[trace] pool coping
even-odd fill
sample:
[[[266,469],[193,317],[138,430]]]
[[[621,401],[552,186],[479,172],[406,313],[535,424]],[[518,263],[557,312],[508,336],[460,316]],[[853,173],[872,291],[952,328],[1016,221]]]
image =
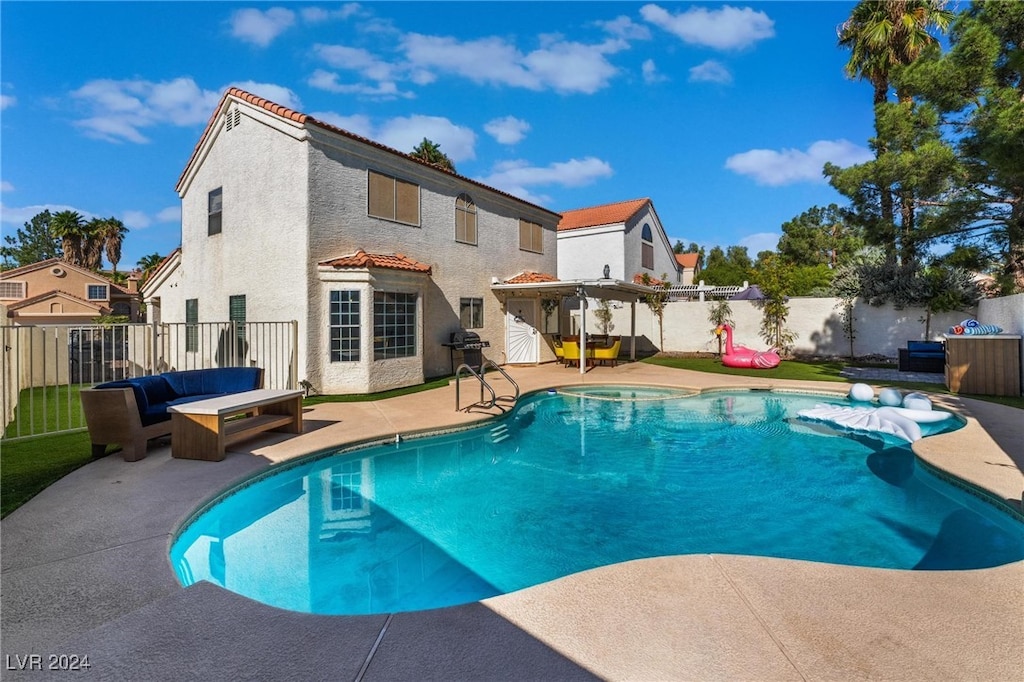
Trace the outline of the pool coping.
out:
[[[641,560],[590,571],[472,605],[385,618],[308,616],[262,606],[205,583],[185,589],[177,586],[167,553],[172,532],[207,498],[258,471],[311,451],[316,434],[336,440],[338,433],[365,434],[373,419],[378,440],[419,419],[460,428],[486,419],[481,415],[453,415],[440,404],[452,387],[375,404],[333,403],[307,410],[307,431],[296,439],[272,435],[234,447],[223,463],[186,463],[157,448],[138,464],[104,458],[70,475],[3,520],[3,654],[92,652],[95,673],[100,679],[252,677],[258,669],[266,677],[398,679],[638,679],[791,679],[860,677],[954,679],[1007,676],[1023,666],[1024,561],[993,569],[925,574],[752,557],[704,555]],[[967,426],[955,433],[929,437],[914,445],[918,459],[1011,501],[1010,491],[1022,489],[1022,426],[997,423],[1018,410],[951,397],[970,408]],[[525,389],[584,383],[660,385],[701,389],[775,387],[818,390],[837,397],[846,385],[726,377],[635,364],[591,370],[581,380],[556,366],[514,369]],[[9,679],[38,679],[38,673],[13,670]],[[1008,430],[992,438],[980,421]],[[964,430],[964,437],[937,443]]]

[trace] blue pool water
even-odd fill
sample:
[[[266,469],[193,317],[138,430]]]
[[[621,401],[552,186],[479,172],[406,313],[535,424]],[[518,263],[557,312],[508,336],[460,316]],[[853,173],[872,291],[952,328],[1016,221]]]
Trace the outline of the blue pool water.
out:
[[[205,579],[264,603],[298,611],[329,614],[384,613],[454,605],[506,593],[594,567],[650,556],[699,553],[737,553],[896,569],[968,569],[999,565],[1024,559],[1024,523],[921,469],[907,445],[887,437],[845,434],[796,418],[797,411],[823,402],[845,404],[843,399],[765,392],[713,393],[687,397],[638,389],[604,387],[591,395],[543,393],[524,398],[511,418],[468,431],[353,451],[308,461],[264,477],[227,496],[195,518],[174,543],[170,556],[183,585]],[[943,426],[925,425],[925,435],[961,425],[952,419]]]

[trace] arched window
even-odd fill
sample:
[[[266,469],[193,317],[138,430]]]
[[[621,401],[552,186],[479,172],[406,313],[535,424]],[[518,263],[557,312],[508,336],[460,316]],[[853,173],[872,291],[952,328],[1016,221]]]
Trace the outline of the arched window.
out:
[[[641,236],[642,242],[642,268],[653,270],[654,266],[654,256],[653,237],[651,228],[649,224],[645,223],[642,228]]]
[[[477,209],[474,202],[469,195],[463,193],[458,196],[456,200],[455,213],[455,221],[456,225],[455,240],[458,242],[475,245],[477,244]]]

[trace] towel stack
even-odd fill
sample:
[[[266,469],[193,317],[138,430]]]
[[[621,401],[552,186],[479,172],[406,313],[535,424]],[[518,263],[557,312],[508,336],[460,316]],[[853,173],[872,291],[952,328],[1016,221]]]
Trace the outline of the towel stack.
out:
[[[998,334],[1002,332],[1002,328],[995,325],[983,325],[974,319],[968,319],[950,328],[949,333],[957,335],[981,335]]]

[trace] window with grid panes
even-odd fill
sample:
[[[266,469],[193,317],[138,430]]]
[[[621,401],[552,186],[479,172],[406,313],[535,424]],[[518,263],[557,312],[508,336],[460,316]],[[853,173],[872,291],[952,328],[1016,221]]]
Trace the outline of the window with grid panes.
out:
[[[102,301],[108,299],[108,286],[103,284],[89,284],[87,287],[87,300],[94,301]]]
[[[360,292],[356,290],[329,291],[329,306],[330,362],[336,362],[360,361]]]
[[[520,219],[519,223],[520,241],[520,249],[538,253],[543,253],[543,231],[541,225],[526,220]]]
[[[456,225],[456,229],[455,240],[458,242],[477,245],[477,210],[475,205],[471,198],[466,194],[461,194],[456,201],[456,209],[455,213]]]
[[[368,215],[389,220],[416,226],[420,225],[419,204],[419,185],[370,170],[368,170]]]
[[[188,352],[198,352],[198,299],[187,299],[185,303],[185,350]]]
[[[417,294],[386,292],[374,292],[374,360],[414,356],[416,352],[416,320]]]
[[[331,511],[349,511],[362,509],[363,503],[361,495],[362,472],[362,459],[357,459],[331,467]]]
[[[0,281],[0,299],[20,299],[25,298],[26,282],[22,281],[9,281]]]

